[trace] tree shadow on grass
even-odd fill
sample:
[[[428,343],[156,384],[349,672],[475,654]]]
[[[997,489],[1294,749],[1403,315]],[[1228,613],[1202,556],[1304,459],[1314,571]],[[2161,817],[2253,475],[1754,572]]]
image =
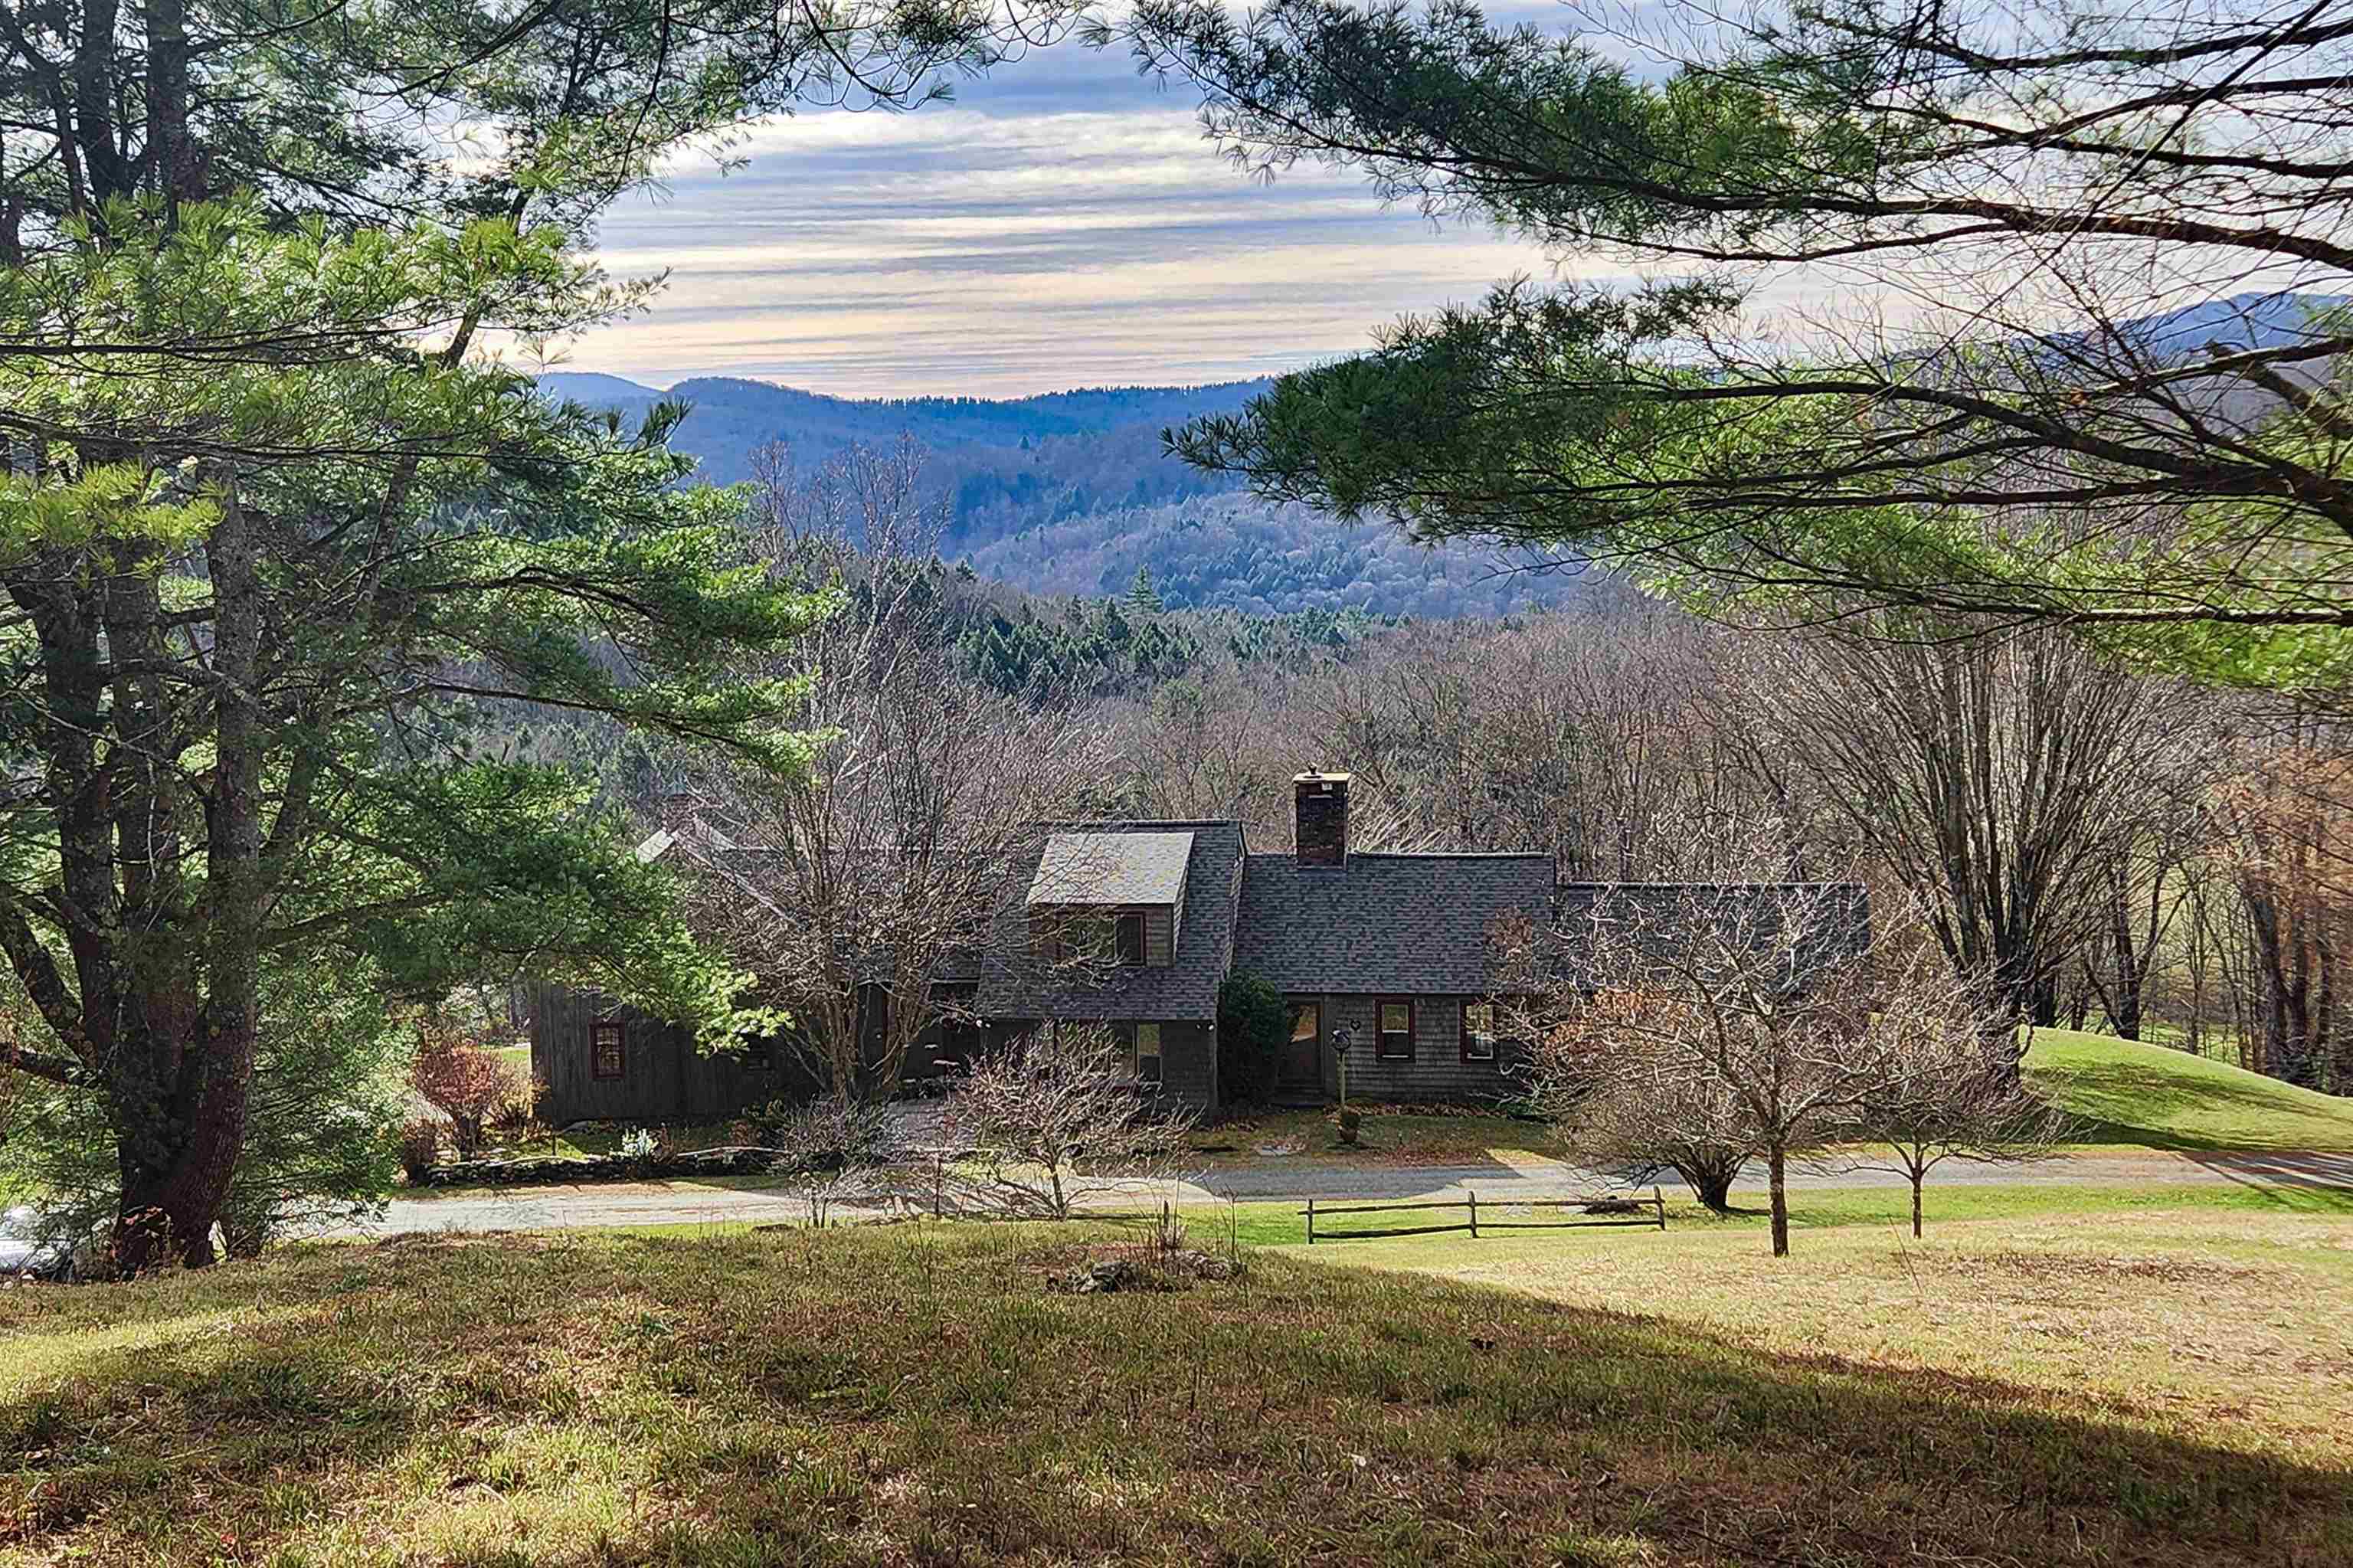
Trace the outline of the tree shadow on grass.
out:
[[[2195,1163],[2251,1189],[2280,1197],[2284,1206],[2308,1207],[2316,1194],[2334,1194],[2344,1201],[2336,1206],[2353,1210],[2353,1154],[2329,1153],[2197,1152],[2190,1155]]]
[[[1218,1559],[1408,1563],[1593,1557],[1630,1542],[1668,1562],[1899,1563],[1949,1556],[2184,1564],[2343,1561],[2353,1489],[2347,1472],[2149,1430],[2121,1411],[1995,1381],[1769,1352],[1645,1317],[1569,1308],[1483,1287],[1261,1256],[1242,1281],[1176,1292],[1076,1298],[1050,1292],[1042,1259],[1092,1229],[927,1225],[713,1239],[612,1237],[417,1243],[295,1258],[247,1274],[79,1294],[0,1319],[0,1343],[42,1352],[41,1372],[0,1404],[0,1547],[85,1551],[106,1562],[205,1562],[225,1534],[258,1555],[311,1547],[319,1522],[283,1499],[353,1488],[335,1506],[375,1528],[396,1561],[420,1520],[480,1518],[480,1538],[452,1555],[471,1563]],[[632,1499],[626,1523],[565,1518],[586,1451]],[[89,1345],[100,1323],[147,1325],[145,1343]],[[522,1543],[502,1520],[524,1506],[556,1520]],[[220,1333],[217,1314],[243,1303],[251,1329]]]
[[[2183,1133],[2141,1125],[2141,1118],[2161,1119],[2182,1113],[2236,1112],[2253,1128],[2280,1118],[2284,1086],[2252,1075],[2200,1075],[2193,1078],[2155,1078],[2141,1063],[2122,1061],[2055,1065],[2032,1074],[2038,1088],[2070,1107],[2083,1124],[2075,1141],[2132,1144],[2183,1152],[2246,1149],[2297,1149],[2297,1131],[2276,1135],[2251,1131],[2232,1135],[2226,1143],[2213,1133]],[[2292,1114],[2316,1117],[2316,1112],[2298,1111]]]

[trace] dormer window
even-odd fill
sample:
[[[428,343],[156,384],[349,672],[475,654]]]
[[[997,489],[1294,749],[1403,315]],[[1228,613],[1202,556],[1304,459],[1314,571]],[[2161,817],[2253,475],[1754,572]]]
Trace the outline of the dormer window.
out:
[[[1045,958],[1124,967],[1167,966],[1181,948],[1187,871],[1195,838],[1189,832],[1069,832],[1049,834],[1026,896],[1032,944]]]

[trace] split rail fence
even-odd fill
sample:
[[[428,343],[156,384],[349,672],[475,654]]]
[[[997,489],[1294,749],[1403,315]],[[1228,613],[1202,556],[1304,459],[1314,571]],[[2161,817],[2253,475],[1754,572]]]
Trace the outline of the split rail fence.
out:
[[[1307,1244],[1353,1239],[1377,1239],[1467,1231],[1475,1240],[1482,1231],[1631,1226],[1665,1230],[1666,1223],[1662,1194],[1655,1185],[1650,1197],[1599,1196],[1539,1199],[1487,1200],[1487,1217],[1482,1218],[1482,1202],[1475,1192],[1467,1191],[1464,1199],[1393,1203],[1336,1206],[1309,1199],[1304,1211]],[[1385,1214],[1421,1212],[1465,1211],[1465,1218],[1458,1222],[1385,1228],[1318,1231],[1318,1221],[1338,1215]],[[1583,1217],[1547,1220],[1509,1217],[1516,1212],[1544,1209],[1578,1210]]]

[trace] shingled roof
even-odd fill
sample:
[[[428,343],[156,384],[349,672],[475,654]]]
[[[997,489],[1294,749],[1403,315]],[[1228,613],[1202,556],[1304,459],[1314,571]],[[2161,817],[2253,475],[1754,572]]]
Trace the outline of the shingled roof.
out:
[[[1641,951],[1664,956],[1669,948],[1680,951],[1694,930],[1714,928],[1718,939],[1706,950],[1746,974],[1748,959],[1735,957],[1744,951],[1752,957],[1771,955],[1788,967],[1790,982],[1860,956],[1869,947],[1870,914],[1867,889],[1853,883],[1625,884],[1573,883],[1559,887],[1556,925],[1564,976],[1577,980],[1599,926],[1613,926]]]
[[[1234,968],[1257,975],[1287,992],[1481,993],[1492,989],[1491,932],[1497,920],[1514,913],[1542,922],[1553,899],[1556,872],[1551,855],[1539,853],[1351,853],[1342,866],[1301,866],[1291,854],[1250,854],[1244,871]]]
[[[1210,1022],[1216,1018],[1218,992],[1233,962],[1236,915],[1236,880],[1244,852],[1241,823],[1231,820],[1184,821],[1145,821],[1050,824],[1050,841],[1068,835],[1152,835],[1149,857],[1156,860],[1175,835],[1190,835],[1183,878],[1185,898],[1173,962],[1166,967],[1122,967],[1101,977],[1099,983],[1074,983],[1071,977],[1029,973],[1018,959],[1029,950],[1027,891],[1036,885],[1039,856],[1015,868],[1014,891],[998,909],[995,938],[976,998],[978,1012],[990,1018],[1132,1019]]]

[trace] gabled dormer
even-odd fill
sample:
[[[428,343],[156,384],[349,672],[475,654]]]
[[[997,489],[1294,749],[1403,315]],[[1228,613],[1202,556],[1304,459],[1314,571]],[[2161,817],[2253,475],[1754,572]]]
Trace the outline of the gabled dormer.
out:
[[[1050,833],[1024,901],[1032,950],[1050,959],[1083,959],[1124,966],[1166,968],[1176,961],[1194,833],[1187,832],[1090,832],[1080,830]]]

